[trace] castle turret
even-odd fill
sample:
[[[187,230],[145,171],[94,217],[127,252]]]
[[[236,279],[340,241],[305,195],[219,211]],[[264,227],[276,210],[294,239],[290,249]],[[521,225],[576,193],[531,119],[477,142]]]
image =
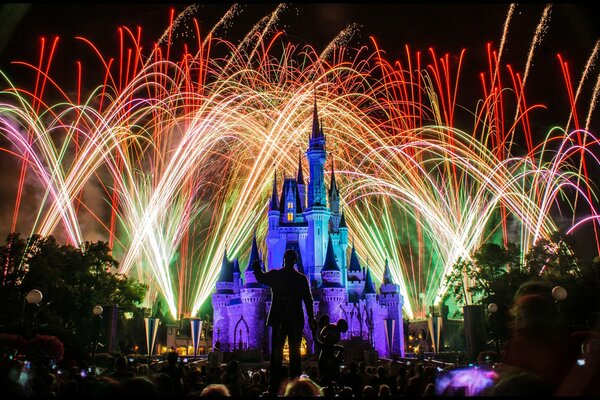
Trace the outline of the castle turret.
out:
[[[313,125],[309,142],[309,147],[306,153],[309,164],[309,168],[310,178],[308,186],[308,201],[306,210],[304,216],[308,224],[308,236],[307,247],[308,259],[304,259],[308,277],[310,282],[318,281],[320,277],[320,272],[325,260],[325,251],[328,240],[329,224],[330,212],[326,204],[326,195],[324,179],[324,166],[326,158],[325,141],[325,137],[319,126],[316,99],[315,100],[313,115]]]
[[[223,348],[228,346],[229,316],[227,307],[232,300],[238,297],[234,294],[233,287],[233,265],[227,258],[227,252],[225,249],[224,253],[220,274],[216,284],[216,292],[212,295],[213,315],[213,346]]]
[[[275,170],[271,198],[269,204],[269,226],[277,226],[277,222],[279,217],[279,204],[277,196],[277,183],[276,172]]]
[[[299,151],[298,158],[298,164],[297,181],[300,203],[302,209],[303,211],[306,207],[306,188],[304,179],[303,172],[301,157],[301,153]]]
[[[328,315],[333,322],[342,317],[340,304],[347,302],[347,293],[345,288],[342,284],[341,272],[336,262],[333,247],[333,242],[330,237],[327,248],[327,254],[325,262],[321,271],[322,282],[319,288],[320,299],[321,315]]]
[[[395,354],[404,356],[404,330],[402,314],[403,301],[403,297],[400,293],[399,285],[394,284],[387,258],[386,260],[380,290],[379,303],[388,311],[384,316],[384,320],[387,332],[383,332],[386,336],[385,350],[388,355]],[[392,347],[390,353],[390,342]]]
[[[266,303],[269,293],[269,289],[265,286],[257,282],[252,266],[255,260],[261,261],[255,234],[253,237],[249,260],[245,270],[245,284],[240,290],[240,297],[242,305],[242,314],[245,325],[251,333],[247,339],[247,347],[251,349],[263,349],[263,338],[265,333]]]
[[[233,277],[233,290],[235,294],[239,294],[239,291],[243,283],[241,276],[241,272],[239,266],[239,261],[236,257],[236,259],[234,259],[232,263]]]
[[[376,295],[377,295],[374,287],[369,269],[365,267],[365,281],[364,285],[363,294],[367,303],[368,306],[373,305],[376,301]]]
[[[331,225],[333,231],[337,231],[339,227],[340,217],[340,204],[339,189],[338,189],[335,177],[334,164],[333,158],[332,156],[331,165],[331,174],[329,194],[329,205],[331,213]]]
[[[365,279],[355,247],[352,247],[349,265],[347,272],[347,284],[349,299],[350,302],[357,302],[362,296],[364,288],[364,283]]]

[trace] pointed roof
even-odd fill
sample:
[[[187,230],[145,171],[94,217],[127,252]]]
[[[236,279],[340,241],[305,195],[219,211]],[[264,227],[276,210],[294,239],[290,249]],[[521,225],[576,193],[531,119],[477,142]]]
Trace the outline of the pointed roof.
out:
[[[233,273],[241,273],[239,266],[239,261],[237,258],[233,260]]]
[[[311,134],[311,138],[315,138],[319,137],[320,133],[317,107],[316,96],[316,92],[315,94],[314,100],[313,119],[312,130]]]
[[[391,275],[391,272],[389,266],[388,259],[386,258],[385,266],[383,275],[382,284],[392,284],[393,282]]]
[[[250,250],[250,255],[246,269],[247,270],[252,270],[252,265],[255,259],[260,261],[260,257],[256,240],[256,236],[254,232],[252,243],[251,252]]]
[[[284,176],[282,188],[279,203],[279,211],[282,213],[286,212],[285,211],[285,199],[286,183],[285,176]]]
[[[339,225],[339,228],[348,228],[346,223],[345,216],[344,212],[342,211],[341,217]]]
[[[233,282],[233,265],[229,261],[227,258],[227,251],[225,248],[220,274],[218,280],[218,282]]]
[[[367,267],[366,269],[366,273],[365,284],[363,293],[366,294],[376,294],[371,276],[370,271]]]
[[[323,266],[322,271],[340,271],[339,267],[336,262],[335,257],[331,235],[329,235],[329,237],[325,261]]]
[[[296,207],[296,214],[301,214],[303,211],[302,206],[302,202],[300,197],[300,193],[298,188],[296,184],[295,188],[296,200],[295,199]]]
[[[335,179],[334,166],[334,161],[332,156],[331,169],[331,179],[330,184],[329,195],[330,197],[335,189],[336,194],[337,193],[339,193],[339,189],[338,191],[336,181]]]
[[[301,153],[299,150],[298,155],[298,165],[297,180],[297,184],[300,185],[304,185],[304,181],[302,165],[301,157]]]
[[[361,267],[359,259],[354,246],[352,248],[349,266],[348,271],[351,272],[361,272]]]
[[[269,211],[275,211],[279,209],[279,206],[277,198],[277,186],[276,173],[276,169],[274,173],[274,178],[272,191],[272,195],[271,197]]]

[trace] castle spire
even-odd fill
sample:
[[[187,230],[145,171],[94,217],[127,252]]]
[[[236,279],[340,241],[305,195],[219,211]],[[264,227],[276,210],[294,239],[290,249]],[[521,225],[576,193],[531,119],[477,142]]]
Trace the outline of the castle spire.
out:
[[[333,193],[339,193],[339,190],[338,190],[335,178],[334,167],[334,159],[332,155],[331,164],[331,177],[329,194],[330,198],[332,194]]]
[[[297,184],[300,185],[304,185],[304,180],[302,166],[301,157],[301,153],[299,150],[298,155],[298,165],[297,180]]]
[[[359,259],[354,246],[352,248],[351,254],[349,267],[348,271],[351,272],[361,272],[361,267]]]
[[[321,130],[320,130],[318,114],[316,98],[316,93],[315,91],[314,99],[313,116],[313,120],[311,138],[314,139],[320,136]]]
[[[279,207],[277,196],[277,184],[276,175],[276,171],[275,169],[274,175],[274,179],[273,183],[272,194],[270,204],[269,211],[276,211],[280,208]]]
[[[366,273],[365,284],[363,293],[366,294],[376,294],[369,269],[367,267],[366,269]]]
[[[252,265],[255,259],[261,261],[256,240],[256,235],[254,231],[253,237],[251,250],[250,255],[247,266],[247,269],[252,269]]]
[[[385,266],[384,271],[382,282],[382,284],[392,284],[393,282],[391,275],[391,272],[389,266],[388,259],[386,258]]]
[[[342,209],[341,217],[339,225],[339,228],[347,228],[347,225],[344,212]]]
[[[333,242],[330,234],[329,237],[325,261],[323,266],[322,271],[340,271],[339,267],[336,261],[334,252],[333,247]]]
[[[220,274],[218,280],[218,282],[233,282],[233,267],[232,263],[230,263],[227,257],[227,249],[225,248]]]

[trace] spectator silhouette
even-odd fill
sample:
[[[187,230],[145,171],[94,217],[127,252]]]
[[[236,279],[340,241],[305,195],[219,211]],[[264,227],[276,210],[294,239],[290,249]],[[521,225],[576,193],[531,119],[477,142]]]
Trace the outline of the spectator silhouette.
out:
[[[316,322],[314,318],[313,299],[306,276],[294,269],[297,258],[296,251],[289,249],[284,252],[284,268],[263,272],[259,261],[255,260],[252,267],[257,281],[270,287],[272,294],[272,302],[267,321],[267,325],[272,327],[272,342],[270,366],[270,390],[272,394],[276,394],[282,378],[283,347],[287,336],[288,341],[290,362],[289,367],[289,374],[291,378],[299,377],[301,370],[300,348],[304,323],[304,313],[302,309],[302,302],[304,302],[310,326],[313,331],[316,327]]]
[[[205,389],[204,388],[200,394],[201,397],[230,397],[231,395],[229,391],[225,385],[221,384],[210,384]]]
[[[108,377],[120,382],[126,379],[132,378],[135,376],[134,372],[128,370],[128,359],[124,356],[120,356],[115,359],[114,364],[114,371],[109,374],[108,373]]]
[[[178,358],[178,353],[172,351],[168,353],[167,360],[167,365],[160,370],[160,373],[168,375],[171,379],[171,383],[174,394],[178,396],[183,395],[184,393],[185,376],[183,368],[177,364]]]
[[[285,397],[296,397],[300,398],[309,397],[318,397],[323,396],[323,392],[321,388],[314,382],[308,378],[295,378],[289,382],[286,386],[284,394]]]
[[[540,377],[552,394],[563,380],[571,367],[575,362],[577,354],[573,347],[566,330],[563,319],[559,312],[551,293],[552,287],[542,282],[526,282],[517,292],[511,311],[512,319],[510,329],[510,338],[504,350],[504,363],[509,366],[517,367]],[[524,379],[522,375],[514,379]]]

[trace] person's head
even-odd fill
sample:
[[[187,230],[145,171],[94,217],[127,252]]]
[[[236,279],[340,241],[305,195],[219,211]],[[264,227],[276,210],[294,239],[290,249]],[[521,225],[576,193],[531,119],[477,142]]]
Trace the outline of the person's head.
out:
[[[201,397],[229,397],[231,396],[229,391],[225,385],[221,384],[211,384],[204,388],[200,394]]]
[[[239,373],[240,368],[239,367],[239,362],[236,360],[231,360],[227,365],[227,369],[226,369],[228,373],[233,374]]]
[[[517,332],[526,332],[531,335],[538,336],[545,336],[549,334],[556,333],[560,331],[562,327],[560,315],[553,299],[541,294],[529,294],[517,298],[511,310],[513,319],[512,324],[513,331]]]
[[[174,351],[172,351],[168,353],[167,360],[169,365],[173,365],[177,363],[178,357],[178,353]]]
[[[114,369],[119,371],[123,371],[127,369],[128,365],[127,357],[123,356],[120,356],[116,358],[114,362]]]
[[[284,253],[284,267],[288,267],[289,268],[294,266],[297,260],[297,253],[292,249],[287,249]]]
[[[290,381],[285,388],[284,397],[318,397],[323,396],[323,392],[320,386],[310,379],[300,377],[302,378],[296,378]]]
[[[547,282],[540,279],[533,279],[527,281],[520,285],[515,294],[513,301],[514,304],[520,297],[528,295],[541,295],[552,299],[552,286]]]
[[[389,385],[383,384],[381,386],[380,384],[379,390],[378,397],[387,397],[391,396],[391,393]]]
[[[375,397],[376,395],[376,393],[374,389],[371,385],[367,385],[363,387],[362,394],[363,392],[363,397]]]

